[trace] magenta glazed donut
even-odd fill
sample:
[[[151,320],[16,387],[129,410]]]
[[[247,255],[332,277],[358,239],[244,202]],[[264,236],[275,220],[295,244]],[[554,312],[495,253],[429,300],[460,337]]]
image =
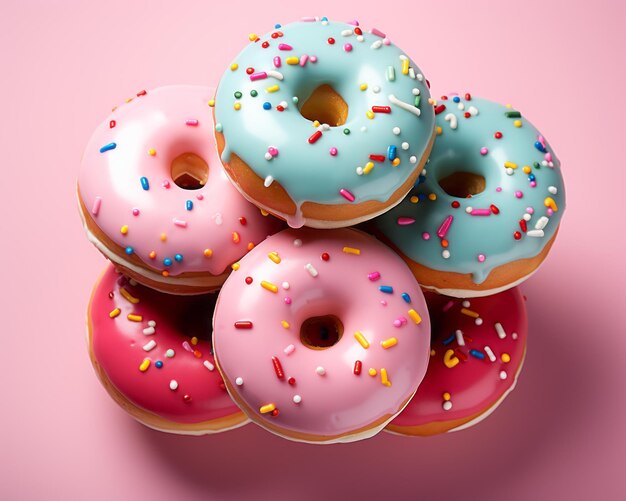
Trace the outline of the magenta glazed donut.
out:
[[[242,259],[220,292],[214,318],[214,343],[217,365],[233,398],[251,420],[268,430],[288,439],[316,443],[349,442],[372,436],[382,429],[410,400],[426,372],[430,341],[430,323],[422,292],[404,262],[392,251],[374,238],[354,229],[321,230],[303,229],[283,231],[267,239]]]

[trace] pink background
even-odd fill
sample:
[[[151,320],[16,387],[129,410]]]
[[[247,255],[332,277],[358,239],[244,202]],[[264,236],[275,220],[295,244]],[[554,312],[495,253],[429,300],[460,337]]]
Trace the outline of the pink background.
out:
[[[405,2],[384,2],[375,10],[362,1],[317,1],[303,8],[279,6],[278,2],[226,2],[216,6],[194,2],[78,2],[71,8],[55,8],[44,2],[3,2],[0,11],[0,140],[3,292],[0,361],[3,400],[0,421],[0,497],[7,499],[161,499],[346,498],[389,498],[405,496],[433,500],[466,496],[484,499],[614,499],[626,486],[624,477],[626,345],[624,242],[623,195],[625,181],[622,94],[626,88],[624,61],[626,11],[623,2],[516,2],[516,7],[505,7],[503,2]],[[85,310],[90,290],[105,261],[85,239],[76,208],[74,185],[82,150],[93,128],[106,116],[111,107],[140,90],[173,83],[217,84],[222,71],[246,43],[248,32],[262,33],[304,15],[325,15],[341,21],[357,17],[365,27],[379,27],[416,60],[431,81],[435,96],[455,89],[514,104],[542,130],[561,158],[568,191],[568,209],[558,240],[542,270],[522,287],[528,298],[531,331],[527,361],[517,389],[492,417],[468,431],[427,439],[412,439],[382,434],[365,442],[334,446],[314,446],[287,442],[252,426],[219,435],[200,438],[173,436],[151,431],[134,422],[110,400],[95,378],[84,347]]]

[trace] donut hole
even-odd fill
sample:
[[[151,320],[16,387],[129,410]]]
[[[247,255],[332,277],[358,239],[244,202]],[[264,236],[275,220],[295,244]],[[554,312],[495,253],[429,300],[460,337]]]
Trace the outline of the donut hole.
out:
[[[172,325],[175,331],[190,339],[196,338],[200,340],[211,342],[212,334],[212,313],[215,308],[218,294],[214,293],[208,293],[193,297],[189,296],[181,296],[180,305],[176,305],[172,302],[173,308],[176,313],[172,317]]]
[[[175,184],[181,188],[187,190],[196,190],[205,186],[208,179],[209,166],[203,158],[191,152],[185,152],[173,159],[171,163],[171,177]]]
[[[303,345],[314,350],[321,350],[329,348],[338,343],[342,336],[344,328],[342,323],[339,318],[333,315],[323,315],[325,316],[308,317],[302,324],[300,328],[300,339]]]
[[[332,127],[340,126],[346,123],[348,114],[348,106],[344,99],[329,84],[323,84],[315,89],[306,101],[303,102],[300,108],[300,112],[303,117],[312,122],[317,121],[321,124],[327,124]]]
[[[457,198],[469,198],[484,191],[485,190],[486,182],[484,177],[480,175],[464,171],[459,171],[451,173],[438,181],[440,186],[447,194]]]

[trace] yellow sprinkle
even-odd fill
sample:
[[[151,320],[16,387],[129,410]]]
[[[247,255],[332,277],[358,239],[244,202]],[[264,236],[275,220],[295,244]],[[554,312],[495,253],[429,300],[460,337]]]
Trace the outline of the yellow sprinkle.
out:
[[[120,290],[121,295],[132,304],[136,304],[139,303],[139,299],[131,295],[130,293],[126,288],[122,287]]]
[[[194,346],[198,344],[198,338],[195,336],[193,336],[190,341],[193,346],[194,344]]]
[[[374,163],[372,162],[368,162],[363,169],[363,174],[367,175],[368,173],[372,171],[374,167]]]
[[[419,201],[419,197],[418,197],[414,195],[410,197],[410,202],[414,204],[417,204]]]
[[[150,150],[149,148],[149,152],[148,150],[149,155],[154,156],[156,155],[156,150],[152,148]]]
[[[442,127],[441,126],[437,126],[436,129],[436,133],[437,135],[441,135],[443,131]]]
[[[208,248],[206,248],[205,250],[204,248],[203,254],[205,257],[210,258],[213,254],[213,253],[212,249]]]
[[[438,200],[437,199],[437,195],[435,193],[431,193],[428,195],[428,199],[432,201]]]
[[[150,359],[146,358],[142,361],[142,362],[139,367],[139,369],[141,372],[145,372],[149,367],[151,362]]]
[[[164,232],[160,234],[160,240],[164,242],[167,240],[167,236]]]
[[[401,162],[399,157],[396,157],[392,162],[392,166],[397,167]]]
[[[506,104],[505,107],[509,109],[513,108],[512,107],[512,105],[510,104]]]
[[[479,318],[479,314],[473,311],[466,308],[462,308],[461,311],[462,314],[469,316],[473,318]]]
[[[518,165],[515,163],[513,162],[508,161],[504,162],[504,167],[513,169],[517,169]]]
[[[367,118],[372,119],[376,116],[375,115],[371,110],[368,110],[366,113]]]
[[[285,59],[285,62],[290,65],[295,65],[299,64],[299,58],[296,56],[290,56]]]
[[[389,338],[383,341],[381,341],[381,346],[385,349],[387,349],[391,347],[396,345],[398,342],[397,338],[393,337],[391,338]]]
[[[368,372],[370,376],[375,377],[377,374],[377,370],[373,368],[370,368]]]
[[[320,126],[321,125],[319,121],[317,120],[316,120],[312,122],[313,127],[316,128]]]
[[[130,321],[136,322],[140,322],[143,320],[143,316],[142,315],[132,314],[128,314],[126,318]]]
[[[278,287],[275,285],[269,282],[265,281],[261,281],[261,286],[265,289],[270,291],[274,293],[277,293],[278,291]]]
[[[237,63],[232,63],[230,66],[231,71],[236,71],[238,68],[239,67]]]
[[[367,90],[368,86],[367,83],[361,83],[359,87],[361,91],[363,91]]]
[[[280,89],[279,85],[273,85],[271,86],[266,88],[265,91],[269,93],[272,93],[277,91]]]
[[[109,313],[110,318],[114,318],[120,315],[121,311],[119,308],[116,308]]]
[[[550,208],[555,212],[559,211],[556,203],[551,197],[546,197],[544,200],[544,204],[545,206]]]
[[[434,356],[436,355],[436,351],[433,349],[431,349],[430,354],[430,356]]]
[[[387,372],[385,368],[381,368],[380,370],[381,378],[381,383],[386,386],[390,387],[391,386],[391,382],[388,378]]]
[[[238,232],[234,231],[233,233],[232,231],[232,241],[235,243],[239,243],[240,241],[240,236]]]
[[[422,320],[421,316],[413,309],[410,309],[408,312],[409,317],[417,324],[420,324]]]
[[[368,341],[359,330],[354,333],[354,336],[359,343],[364,349],[368,349],[370,345]]]
[[[344,253],[359,255],[360,255],[361,251],[361,250],[357,248],[347,247],[343,247],[343,249],[342,249]]]
[[[511,360],[511,358],[509,354],[507,353],[502,353],[501,358],[501,360],[505,363],[509,363]]]
[[[271,403],[259,407],[261,408],[259,409],[262,414],[270,413],[274,411],[276,408],[275,404]]]
[[[520,120],[515,120],[514,122],[514,126],[518,128],[522,127],[522,121]]]
[[[451,394],[448,392],[444,392],[442,396],[443,396],[443,400],[448,401],[451,399]]]
[[[523,169],[522,169],[525,174],[527,174],[531,173],[532,170],[530,166],[524,166]]]
[[[237,271],[240,267],[240,263],[238,262],[231,264],[231,267],[233,271]]]
[[[268,258],[273,262],[277,264],[278,264],[281,262],[281,258],[279,257],[278,253],[274,251],[275,252],[271,252],[268,254]]]
[[[282,320],[281,323],[282,327],[286,329],[288,329],[290,326],[289,322],[285,321],[287,320]]]
[[[408,75],[409,71],[409,60],[407,59],[403,59],[402,62],[402,74],[404,75]]]
[[[263,217],[264,215],[266,218],[269,214],[269,212],[263,209],[260,209],[260,211]]]
[[[208,102],[208,106],[210,107],[214,107],[215,105],[215,101],[214,99],[210,99]]]
[[[128,227],[127,225],[123,225],[120,229],[121,234],[126,235],[128,232]]]
[[[241,108],[241,103],[239,102],[235,102],[233,106],[234,109],[236,110],[240,110]]]
[[[250,33],[248,36],[248,39],[252,42],[253,42],[259,39],[258,35],[254,33]]]
[[[129,103],[133,100],[132,96],[131,98],[127,98],[125,101],[125,103]]]
[[[454,357],[454,351],[451,349],[449,349],[445,352],[444,357],[444,363],[448,368],[452,368],[456,366],[460,361],[455,355]]]

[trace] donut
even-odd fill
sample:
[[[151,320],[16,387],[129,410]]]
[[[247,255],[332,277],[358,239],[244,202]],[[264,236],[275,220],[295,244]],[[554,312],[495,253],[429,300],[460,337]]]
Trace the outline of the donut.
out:
[[[238,270],[229,277],[220,292],[214,316],[214,343],[217,365],[234,400],[253,422],[278,435],[291,440],[314,443],[352,442],[375,435],[407,404],[424,376],[429,356],[429,318],[421,290],[404,263],[393,251],[369,235],[354,229],[317,230],[313,229],[288,229],[268,238],[240,261]]]
[[[231,400],[216,369],[210,339],[210,324],[217,294],[209,294],[188,296],[166,294],[141,285],[116,271],[112,265],[108,265],[94,288],[88,308],[88,344],[91,361],[98,377],[110,396],[126,411],[144,425],[162,431],[185,434],[207,434],[237,427],[249,422],[245,416]]]
[[[467,300],[453,299],[430,292],[425,293],[432,324],[431,359],[424,379],[410,403],[388,426],[385,430],[404,435],[423,436],[464,429],[478,423],[491,414],[514,388],[525,357],[528,330],[525,299],[518,288],[513,288],[499,294]]]
[[[280,222],[271,217],[263,217],[257,208],[242,198],[226,177],[216,151],[212,110],[207,104],[215,93],[211,88],[198,86],[168,86],[147,92],[143,91],[113,112],[93,133],[83,156],[78,182],[79,208],[88,237],[103,254],[134,279],[159,290],[172,293],[201,293],[214,290],[222,284],[230,270],[229,266],[247,252],[250,248],[280,227]]]
[[[368,33],[361,29],[356,21],[349,24],[311,18],[281,26],[262,37],[251,34],[249,45],[239,54],[220,80],[215,100],[216,136],[221,157],[229,176],[246,198],[295,227],[305,226],[321,228],[345,227],[367,220],[397,204],[413,185],[426,160],[434,139],[434,115],[427,83],[420,69],[383,33],[375,29]]]
[[[494,294],[521,283],[534,272],[547,255],[554,241],[565,206],[565,192],[559,162],[549,144],[535,127],[519,112],[510,107],[466,94],[445,96],[435,104],[438,134],[424,175],[418,179],[418,184],[402,203],[375,221],[374,230],[401,253],[422,286],[450,296],[471,297]]]

